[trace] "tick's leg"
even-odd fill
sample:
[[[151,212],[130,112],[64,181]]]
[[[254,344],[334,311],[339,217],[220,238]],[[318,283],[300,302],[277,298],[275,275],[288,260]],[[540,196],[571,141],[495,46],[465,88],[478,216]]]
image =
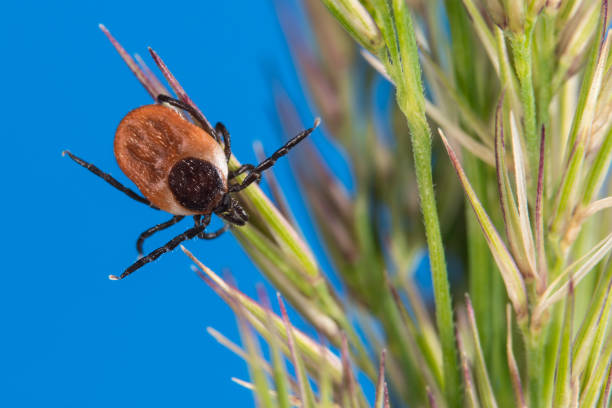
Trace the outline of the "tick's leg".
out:
[[[212,127],[210,123],[199,111],[192,106],[184,102],[163,94],[159,94],[156,100],[160,103],[167,103],[173,106],[186,111],[203,127],[205,131],[211,135],[215,140],[220,143],[220,140],[216,132]]]
[[[143,255],[143,246],[145,239],[151,236],[157,232],[168,228],[174,225],[180,221],[185,217],[183,216],[175,216],[168,221],[154,226],[141,233],[137,241],[136,245],[139,257]]]
[[[228,201],[225,206],[219,208],[215,213],[222,218],[231,224],[241,226],[245,225],[249,218],[248,215],[242,206],[233,198],[228,195],[226,195]]]
[[[232,152],[231,151],[231,140],[229,132],[225,126],[220,122],[218,122],[215,127],[215,128],[217,135],[221,135],[223,139],[224,145],[224,151],[226,158],[227,162],[229,162],[231,157]]]
[[[213,233],[201,232],[198,236],[198,238],[208,240],[216,238],[222,234],[229,229],[229,225],[225,225]],[[211,220],[211,215],[195,215],[194,218],[194,222],[196,226],[204,225],[208,226]]]
[[[189,229],[182,234],[174,238],[165,245],[153,251],[144,257],[141,258],[129,267],[119,276],[113,275],[109,275],[109,279],[114,280],[119,280],[124,278],[145,265],[157,259],[163,254],[172,250],[184,241],[192,239],[204,230],[205,226],[201,225]]]
[[[273,166],[276,161],[281,157],[285,155],[294,147],[303,140],[317,128],[321,120],[317,118],[315,121],[314,126],[301,132],[290,140],[270,156],[251,170],[242,182],[242,183],[233,185],[229,187],[229,192],[237,192],[244,189],[254,182],[260,180],[262,172]]]
[[[246,222],[241,218],[239,216],[232,212],[227,212],[229,213],[218,214],[219,216],[229,223],[235,225],[242,226],[246,224]]]
[[[92,172],[94,174],[103,179],[108,183],[131,198],[147,205],[155,209],[159,209],[154,206],[145,198],[141,196],[132,190],[126,187],[114,178],[108,174],[104,172],[94,165],[85,161],[74,155],[68,151],[63,151],[62,154],[66,154],[74,161],[78,164]]]
[[[199,235],[199,238],[209,240],[217,238],[229,229],[229,225],[225,224],[224,226],[220,228],[216,231],[209,233],[204,233]]]
[[[231,179],[236,177],[239,175],[252,170],[256,167],[255,166],[251,164],[243,164],[237,169],[228,173],[228,179]]]
[[[193,216],[195,226],[198,227],[203,225],[205,229],[209,224],[211,220],[211,214],[205,215],[198,214]],[[198,238],[204,239],[205,234],[204,229],[198,236]]]

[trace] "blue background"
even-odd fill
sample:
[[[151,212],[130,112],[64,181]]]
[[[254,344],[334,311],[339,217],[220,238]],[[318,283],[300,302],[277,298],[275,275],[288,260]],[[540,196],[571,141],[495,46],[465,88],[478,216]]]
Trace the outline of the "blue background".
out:
[[[26,2],[4,7],[0,17],[1,74],[3,79],[2,122],[3,155],[0,162],[3,178],[0,307],[0,407],[41,406],[241,406],[253,404],[250,392],[230,382],[230,376],[248,379],[246,367],[240,359],[215,342],[204,330],[209,324],[239,343],[235,320],[229,308],[190,270],[188,258],[179,251],[165,256],[123,282],[108,281],[108,273],[119,273],[136,259],[135,240],[141,231],[170,217],[132,201],[60,154],[66,148],[126,182],[114,160],[112,146],[114,131],[120,119],[131,109],[152,101],[96,25],[103,22],[130,53],[139,52],[153,68],[146,47],[151,45],[164,59],[188,93],[212,121],[223,121],[232,132],[234,152],[243,162],[255,161],[251,142],[259,138],[269,152],[283,141],[273,117],[272,93],[264,66],[273,67],[280,75],[306,124],[312,120],[271,2],[265,0],[252,2],[206,1],[184,5],[178,2],[146,2],[104,1],[97,5],[86,2]],[[193,241],[186,245],[217,273],[229,267],[243,290],[253,296],[255,283],[264,280],[229,234],[213,242]],[[277,165],[276,174],[307,237],[320,259],[324,258],[285,159]],[[170,232],[151,239],[146,248],[156,248],[188,225],[186,220]],[[320,143],[324,137],[320,131],[312,137]],[[341,165],[344,179],[348,170]]]

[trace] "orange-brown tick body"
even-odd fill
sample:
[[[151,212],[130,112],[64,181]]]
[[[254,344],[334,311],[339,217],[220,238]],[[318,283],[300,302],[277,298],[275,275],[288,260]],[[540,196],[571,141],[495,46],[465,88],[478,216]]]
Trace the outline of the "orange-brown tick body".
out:
[[[228,169],[224,152],[215,139],[201,128],[184,119],[174,109],[161,105],[145,105],[130,112],[121,121],[115,134],[114,151],[118,164],[127,177],[131,179],[146,198],[156,207],[174,215],[211,214],[227,191]]]
[[[248,220],[248,214],[232,195],[246,188],[251,184],[260,180],[262,172],[273,166],[276,161],[311,133],[320,122],[317,118],[314,127],[301,132],[263,161],[257,165],[245,164],[230,173],[227,164],[231,157],[230,134],[220,122],[213,129],[200,112],[192,105],[165,95],[158,95],[156,105],[145,105],[130,112],[121,121],[115,134],[114,151],[118,164],[127,177],[133,181],[144,196],[138,194],[95,166],[68,152],[69,157],[133,199],[154,208],[173,214],[172,219],[152,227],[140,234],[135,247],[142,256],[143,242],[153,234],[176,224],[188,215],[192,215],[195,225],[159,248],[139,259],[118,276],[110,275],[113,280],[122,279],[141,267],[178,246],[181,242],[198,237],[202,239],[214,239],[228,229],[230,225],[243,226]],[[213,213],[225,220],[225,225],[217,231],[205,232]],[[169,106],[188,112],[201,127],[194,125]]]

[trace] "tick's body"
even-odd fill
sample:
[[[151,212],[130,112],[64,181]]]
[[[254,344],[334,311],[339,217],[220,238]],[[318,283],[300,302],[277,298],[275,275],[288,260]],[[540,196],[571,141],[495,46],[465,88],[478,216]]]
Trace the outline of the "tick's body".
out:
[[[312,132],[319,122],[315,120],[315,127],[301,132],[257,166],[246,164],[232,172],[228,172],[228,163],[231,157],[230,136],[224,126],[219,122],[214,130],[193,106],[165,95],[159,95],[157,105],[146,105],[129,112],[119,124],[115,137],[114,148],[116,159],[122,171],[133,181],[144,196],[142,197],[93,165],[67,152],[74,161],[101,177],[113,186],[137,201],[172,214],[173,218],[144,231],[137,240],[137,249],[141,255],[144,240],[159,231],[170,227],[189,215],[193,215],[195,226],[174,238],[165,245],[141,258],[124,271],[120,276],[110,275],[111,279],[121,279],[179,245],[183,241],[197,237],[204,239],[214,239],[227,230],[229,224],[244,225],[248,220],[248,214],[231,195],[242,190],[260,179],[262,172],[273,166],[276,161]],[[205,232],[213,213],[221,217],[227,224],[215,232]],[[178,112],[162,103],[184,110],[190,114],[202,127],[197,126],[183,118]],[[236,177],[244,173],[244,178],[238,183]]]
[[[117,161],[122,171],[131,179],[146,198],[156,207],[174,215],[182,215],[211,214],[227,191],[228,170],[226,157],[222,148],[213,137],[202,129],[185,120],[174,109],[161,105],[145,105],[134,110],[127,114],[120,123],[115,135],[114,150]],[[200,180],[193,180],[199,176]]]

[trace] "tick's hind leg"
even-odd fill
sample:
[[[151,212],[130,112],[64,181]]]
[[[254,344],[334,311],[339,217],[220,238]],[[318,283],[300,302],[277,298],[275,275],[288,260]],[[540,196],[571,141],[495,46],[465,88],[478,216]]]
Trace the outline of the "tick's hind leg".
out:
[[[168,221],[154,226],[141,233],[137,241],[136,245],[139,257],[143,255],[143,245],[145,240],[157,232],[168,228],[174,225],[180,221],[185,217],[176,215]]]
[[[118,280],[123,279],[143,266],[155,260],[165,253],[174,249],[182,242],[192,239],[205,229],[205,225],[201,225],[189,229],[183,233],[174,238],[163,246],[153,251],[144,257],[141,258],[129,267],[119,276],[113,275],[109,275],[109,279],[114,280]]]
[[[87,169],[97,176],[103,179],[112,186],[124,193],[129,197],[137,201],[147,205],[155,209],[159,209],[152,205],[149,200],[141,196],[132,190],[126,187],[114,178],[108,174],[104,172],[94,165],[85,161],[68,151],[63,151],[62,154],[66,154],[75,162],[83,167]]]

